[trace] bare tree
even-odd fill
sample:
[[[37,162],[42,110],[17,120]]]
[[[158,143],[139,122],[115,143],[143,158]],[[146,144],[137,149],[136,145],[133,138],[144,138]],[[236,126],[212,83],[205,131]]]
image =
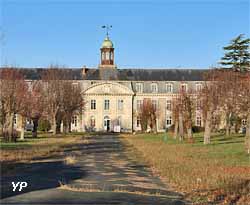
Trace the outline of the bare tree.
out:
[[[43,95],[46,103],[47,105],[47,111],[46,109],[47,114],[52,126],[53,134],[54,135],[56,135],[57,131],[57,117],[62,106],[62,100],[63,96],[62,87],[62,83],[66,78],[65,72],[61,69],[60,69],[56,66],[51,66],[50,68],[45,70],[42,75],[42,81],[45,87]]]
[[[237,97],[239,92],[239,88],[237,85],[239,77],[240,72],[235,72],[231,70],[221,70],[217,72],[216,81],[217,79],[218,88],[220,92],[220,101],[219,101],[221,109],[222,109],[225,115],[226,129],[226,136],[229,136],[231,132],[234,122],[235,116],[237,116],[239,108],[237,102]]]
[[[66,132],[70,132],[71,130],[71,120],[73,116],[73,114],[77,114],[82,113],[82,112],[84,109],[84,104],[85,106],[84,100],[81,93],[81,89],[78,83],[74,83],[73,81],[64,81],[62,86],[62,90],[63,94],[61,111],[65,129],[63,130]]]
[[[246,128],[245,143],[247,150],[248,154],[250,154],[250,73],[243,73],[245,74],[241,74],[240,79],[236,82],[238,82],[239,91],[239,95],[237,97],[239,103],[240,111],[241,109],[241,114],[246,120]]]
[[[201,100],[202,101],[201,106],[205,123],[204,142],[204,144],[210,144],[211,134],[213,116],[216,111],[218,108],[220,94],[218,84],[217,78],[220,72],[215,70],[211,70],[207,73],[206,73],[204,77],[205,81],[203,88],[198,96]]]
[[[184,92],[183,90],[180,94],[181,95],[180,97],[182,102],[181,103],[183,114],[185,127],[187,131],[187,137],[190,143],[191,142],[193,141],[193,136],[192,129],[193,119],[195,107],[195,94],[191,88]]]
[[[144,99],[143,102],[142,107],[140,109],[138,114],[141,120],[141,127],[144,132],[147,130],[147,129],[149,125],[152,131],[157,132],[156,120],[157,118],[157,108],[152,102],[150,99]]]
[[[15,141],[16,139],[16,134],[14,131],[14,118],[15,114],[22,112],[24,108],[24,99],[26,98],[27,92],[28,87],[24,80],[24,77],[20,69],[13,68],[7,67],[9,68],[2,68],[0,71],[0,76],[1,84],[0,82],[1,87],[0,91],[2,120],[3,126],[3,136],[6,141]]]

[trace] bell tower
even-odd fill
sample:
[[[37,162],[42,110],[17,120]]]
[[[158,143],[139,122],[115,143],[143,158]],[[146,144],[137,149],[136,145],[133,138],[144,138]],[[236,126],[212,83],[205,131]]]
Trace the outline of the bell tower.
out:
[[[100,67],[115,67],[114,62],[114,47],[112,42],[109,37],[109,30],[113,27],[108,25],[106,26],[102,26],[102,28],[106,28],[106,36],[104,40],[100,49],[101,53],[101,60]]]

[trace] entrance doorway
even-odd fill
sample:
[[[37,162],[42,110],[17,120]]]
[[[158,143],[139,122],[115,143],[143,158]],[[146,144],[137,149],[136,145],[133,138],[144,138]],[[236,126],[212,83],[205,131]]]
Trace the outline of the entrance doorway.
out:
[[[105,116],[104,119],[104,130],[108,132],[110,131],[110,126],[111,128],[110,122],[110,118],[107,116]]]

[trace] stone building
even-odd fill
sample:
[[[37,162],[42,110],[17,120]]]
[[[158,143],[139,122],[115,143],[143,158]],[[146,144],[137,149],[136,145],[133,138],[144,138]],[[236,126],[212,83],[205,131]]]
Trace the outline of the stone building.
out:
[[[100,51],[100,63],[98,67],[94,69],[85,67],[76,69],[68,69],[71,73],[71,80],[80,85],[82,89],[82,94],[86,103],[85,111],[82,115],[74,116],[72,120],[72,130],[77,131],[113,131],[117,129],[123,132],[129,132],[141,130],[140,124],[140,120],[137,113],[144,99],[151,99],[153,104],[157,107],[159,114],[157,118],[157,131],[163,131],[173,124],[173,119],[171,107],[173,98],[177,93],[179,89],[187,89],[197,90],[201,89],[204,70],[194,69],[134,69],[136,68],[126,69],[118,68],[115,64],[115,49],[113,44],[108,35],[103,42]],[[25,69],[25,76],[27,80],[35,80],[39,79],[42,68]],[[197,109],[194,121],[195,125],[202,126],[202,118],[201,113]]]

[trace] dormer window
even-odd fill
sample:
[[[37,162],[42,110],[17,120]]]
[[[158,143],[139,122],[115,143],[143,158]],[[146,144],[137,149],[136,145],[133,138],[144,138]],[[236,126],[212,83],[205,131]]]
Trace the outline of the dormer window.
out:
[[[151,92],[153,93],[157,93],[158,91],[158,87],[157,83],[152,83],[151,86]]]
[[[141,83],[136,83],[136,92],[138,93],[142,93],[143,91],[143,84]]]
[[[196,92],[200,92],[202,89],[202,84],[200,83],[196,83]]]
[[[183,92],[187,92],[188,90],[188,85],[186,83],[182,83],[180,87],[180,91]]]
[[[167,83],[166,86],[166,92],[168,93],[172,93],[173,91],[173,83]]]

